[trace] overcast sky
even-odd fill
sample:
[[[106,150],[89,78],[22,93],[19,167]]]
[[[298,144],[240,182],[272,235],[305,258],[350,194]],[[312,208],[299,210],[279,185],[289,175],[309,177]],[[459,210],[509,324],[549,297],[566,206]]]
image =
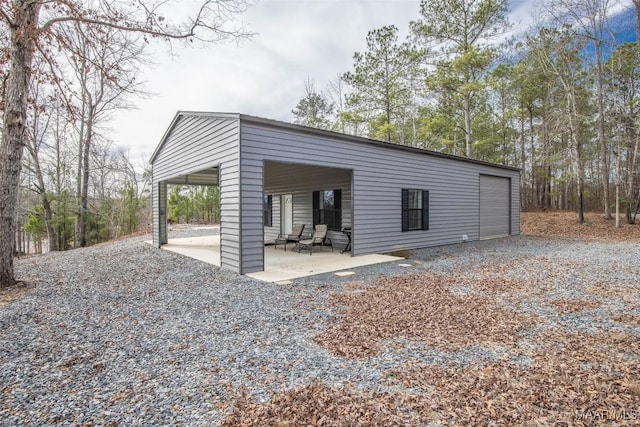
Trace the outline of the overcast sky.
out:
[[[182,49],[172,58],[163,50],[153,57],[155,64],[144,71],[141,77],[152,97],[144,100],[135,100],[137,109],[117,114],[112,125],[112,139],[117,145],[129,147],[132,161],[148,160],[176,112],[182,110],[236,112],[285,121],[293,121],[291,112],[303,94],[306,78],[314,79],[317,89],[323,89],[329,80],[351,69],[353,52],[365,50],[365,37],[370,30],[393,24],[399,28],[401,41],[408,34],[409,21],[419,19],[419,0],[261,0],[242,15],[242,20],[255,35],[252,40],[242,42],[239,46],[234,43],[213,45],[197,49]],[[528,18],[528,10],[533,1],[511,0],[511,17],[520,27]]]

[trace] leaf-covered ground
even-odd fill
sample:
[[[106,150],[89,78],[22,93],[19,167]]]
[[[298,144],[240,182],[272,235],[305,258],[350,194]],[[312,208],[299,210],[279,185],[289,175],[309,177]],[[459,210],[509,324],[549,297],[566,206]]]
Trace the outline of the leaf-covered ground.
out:
[[[585,213],[585,223],[581,224],[577,222],[578,217],[576,212],[556,211],[547,211],[543,212],[521,212],[521,233],[526,235],[571,237],[584,238],[595,238],[616,241],[640,242],[640,214],[636,224],[628,224],[625,217],[621,215],[619,228],[615,228],[615,220],[606,220],[603,213]]]
[[[17,285],[2,289],[0,289],[0,306],[4,305],[23,298],[26,295],[32,290],[32,287],[22,284]]]
[[[358,390],[347,385],[333,386],[319,382],[274,394],[268,403],[258,403],[244,396],[235,402],[233,413],[226,418],[225,425],[496,425],[500,426],[559,425],[640,425],[640,335],[616,330],[602,330],[592,333],[560,326],[542,327],[544,316],[519,313],[511,308],[514,301],[525,302],[535,299],[540,306],[554,311],[556,316],[578,316],[592,314],[601,307],[601,301],[619,297],[620,291],[606,292],[603,285],[586,289],[584,299],[552,298],[539,288],[537,281],[499,280],[485,268],[473,285],[463,276],[411,275],[381,280],[370,286],[352,285],[347,292],[332,295],[330,301],[341,309],[340,315],[315,340],[335,354],[347,358],[367,358],[384,349],[392,348],[394,338],[404,337],[436,349],[455,352],[471,346],[508,348],[506,355],[498,360],[479,361],[462,365],[412,362],[388,371],[381,385],[395,391]],[[639,285],[626,284],[625,293],[632,297],[618,315],[611,311],[609,320],[623,324],[637,325],[639,321],[638,309]],[[530,269],[540,268],[542,264],[531,263]]]
[[[373,426],[388,427],[414,425],[421,425],[429,419],[429,409],[424,398],[410,395],[366,390],[358,390],[350,386],[331,387],[318,381],[298,387],[282,393],[274,393],[267,404],[259,404],[243,393],[234,403],[234,411],[223,420],[222,427],[248,426]]]
[[[582,333],[573,334],[553,329],[535,338],[535,346],[525,363],[504,360],[462,367],[454,366],[412,365],[390,372],[391,378],[404,386],[431,389],[427,403],[433,419],[446,425],[452,418],[457,425],[601,425],[605,424],[626,425],[639,425],[640,381],[637,374],[640,370],[640,341],[637,336],[621,333],[586,334]]]
[[[450,362],[413,358],[399,366],[386,370],[376,390],[354,386],[347,381],[336,383],[319,381],[275,393],[268,402],[259,403],[244,395],[235,400],[224,425],[354,425],[379,426],[388,425],[597,426],[601,425],[640,426],[640,272],[638,244],[632,244],[639,227],[626,225],[622,232],[596,215],[589,214],[587,226],[571,224],[571,214],[524,213],[523,232],[540,235],[572,237],[580,240],[549,240],[541,253],[505,258],[488,253],[486,260],[475,258],[446,271],[429,271],[429,266],[415,273],[350,284],[328,296],[337,314],[313,340],[337,357],[366,362],[385,352],[399,351],[410,342],[449,355],[486,352],[492,356],[463,362],[453,356]],[[590,245],[583,237],[605,239],[616,253],[579,253]],[[428,266],[429,260],[415,259],[416,263]],[[553,251],[555,244],[569,249]]]
[[[637,226],[624,226],[629,235],[621,236],[609,221],[592,227],[599,217],[588,219],[587,226],[574,225],[574,214],[536,214],[523,214],[523,223],[542,215],[536,224],[542,237],[524,236],[413,251],[407,262],[366,267],[344,280],[327,274],[299,280],[288,286],[255,283],[211,267],[130,242],[24,260],[21,271],[39,285],[35,288],[0,291],[3,327],[0,372],[2,376],[0,412],[7,425],[47,425],[64,420],[73,425],[158,425],[307,426],[434,426],[438,425],[555,426],[640,425],[640,245],[634,236]]]
[[[625,334],[566,334],[559,331],[550,331],[538,337],[540,346],[531,353],[526,364],[506,360],[463,366],[410,365],[388,372],[388,382],[409,389],[424,389],[426,393],[384,392],[357,389],[349,386],[330,386],[317,382],[274,394],[268,403],[260,404],[244,395],[236,399],[234,411],[224,419],[223,426],[268,425],[293,426],[390,426],[419,425],[578,426],[620,425],[638,426],[638,405],[640,401],[640,362],[637,357],[640,351],[638,337]]]
[[[348,357],[360,357],[370,355],[376,351],[381,341],[401,336],[426,342],[432,347],[441,350],[459,350],[471,345],[513,345],[519,337],[519,332],[533,325],[536,318],[516,313],[500,307],[490,295],[458,295],[450,290],[464,284],[466,279],[456,276],[422,274],[402,276],[381,280],[373,286],[363,287],[357,292],[331,295],[330,302],[344,308],[342,320],[331,324],[326,332],[317,336],[316,341],[332,350],[337,355]],[[497,279],[486,279],[493,282]]]

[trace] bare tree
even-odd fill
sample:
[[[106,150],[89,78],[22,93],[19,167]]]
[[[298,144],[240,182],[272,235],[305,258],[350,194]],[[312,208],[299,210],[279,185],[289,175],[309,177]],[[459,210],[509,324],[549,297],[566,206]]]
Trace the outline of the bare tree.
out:
[[[611,6],[611,0],[549,0],[547,7],[550,13],[560,25],[569,24],[568,28],[572,28],[575,36],[583,39],[592,45],[594,56],[593,71],[595,75],[596,91],[596,102],[598,110],[597,127],[597,133],[600,149],[600,160],[603,191],[603,201],[606,219],[612,219],[610,201],[610,172],[609,145],[605,133],[605,117],[603,79],[603,70],[605,38],[608,34],[608,16]]]
[[[578,219],[579,224],[584,223],[584,186],[585,182],[584,161],[584,119],[581,113],[585,96],[581,86],[582,75],[578,72],[579,52],[582,46],[565,31],[542,29],[536,39],[531,39],[533,52],[542,70],[549,76],[555,79],[562,91],[563,99],[561,105],[566,115],[566,127],[568,125],[570,154],[573,160],[577,191]]]
[[[334,106],[328,99],[324,91],[317,91],[314,82],[310,77],[305,82],[305,89],[303,97],[299,101],[295,108],[292,112],[294,116],[294,122],[306,126],[322,129],[328,129],[332,126],[331,119],[334,110]]]
[[[91,168],[91,152],[98,127],[110,118],[110,113],[115,110],[128,108],[128,100],[131,95],[144,95],[136,78],[144,57],[140,37],[135,34],[121,32],[109,27],[102,29],[96,34],[96,29],[79,22],[75,22],[62,28],[63,39],[67,61],[70,65],[72,77],[68,78],[62,76],[56,80],[65,85],[65,93],[69,94],[66,101],[77,125],[78,162],[76,195],[78,200],[76,246],[83,247],[87,245],[87,224],[89,179]],[[93,42],[97,37],[102,41],[97,44]]]
[[[343,133],[347,133],[346,126],[343,115],[345,111],[345,97],[346,97],[344,85],[341,74],[338,73],[335,79],[330,79],[328,83],[326,93],[329,101],[334,107],[333,114],[334,112],[333,126],[332,130],[338,131]]]
[[[249,35],[244,29],[232,26],[233,18],[247,8],[246,0],[206,0],[182,23],[175,23],[165,16],[167,2],[162,0],[147,2],[120,2],[113,0],[82,1],[78,0],[1,0],[0,5],[0,27],[3,34],[8,34],[8,44],[2,48],[8,51],[8,71],[3,95],[5,112],[0,153],[0,288],[16,284],[13,266],[15,219],[28,109],[28,90],[32,77],[32,65],[35,52],[39,52],[55,66],[55,60],[48,54],[57,49],[64,49],[62,30],[65,23],[81,23],[94,29],[98,34],[108,28],[129,33],[137,33],[150,37],[189,41],[219,42],[231,38],[235,39]],[[99,45],[104,41],[99,38],[93,41]]]
[[[41,79],[36,79],[30,88],[31,110],[29,115],[30,119],[25,140],[25,148],[28,154],[25,164],[26,169],[33,175],[35,182],[31,189],[38,195],[42,210],[43,220],[45,224],[50,251],[58,251],[58,241],[52,223],[53,214],[52,203],[45,176],[46,172],[43,168],[43,152],[47,149],[45,141],[50,131],[51,126],[55,124],[55,116],[61,112],[54,100],[49,100],[45,85]],[[43,65],[41,61],[35,68],[35,72],[39,75],[43,75]]]
[[[633,0],[635,11],[636,34],[637,38],[639,34],[640,36],[640,0]],[[640,42],[636,43],[639,55],[640,55]]]
[[[611,117],[612,137],[617,140],[616,171],[616,192],[624,191],[623,198],[626,203],[626,219],[628,223],[633,224],[638,201],[637,188],[637,173],[640,138],[637,125],[637,118],[640,111],[640,66],[638,62],[640,55],[636,47],[636,43],[627,43],[619,45],[605,64],[605,90],[608,110]]]

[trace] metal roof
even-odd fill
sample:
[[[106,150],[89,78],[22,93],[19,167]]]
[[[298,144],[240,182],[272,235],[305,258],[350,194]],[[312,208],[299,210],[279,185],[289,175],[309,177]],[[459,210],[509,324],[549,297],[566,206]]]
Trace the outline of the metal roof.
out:
[[[408,151],[418,154],[470,163],[478,164],[513,171],[520,171],[519,168],[498,164],[476,159],[453,155],[411,146],[341,133],[327,130],[319,129],[291,123],[249,115],[238,113],[204,112],[189,111],[178,111],[151,157],[150,161],[152,164],[159,153],[166,140],[180,117],[195,116],[216,118],[235,119],[241,122],[253,123],[274,128],[300,133],[309,134],[334,139],[380,147],[388,149]]]

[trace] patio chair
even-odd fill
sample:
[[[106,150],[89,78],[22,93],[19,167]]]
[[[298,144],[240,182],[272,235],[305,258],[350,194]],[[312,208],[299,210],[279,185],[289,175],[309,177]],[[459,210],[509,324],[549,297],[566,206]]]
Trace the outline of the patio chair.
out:
[[[299,253],[303,250],[309,250],[310,255],[312,255],[314,245],[319,244],[322,252],[324,246],[324,242],[327,234],[327,224],[318,224],[315,228],[313,235],[309,238],[299,240],[293,250],[297,248]],[[332,249],[333,252],[333,246]]]
[[[278,236],[275,240],[274,249],[277,249],[277,245],[282,244],[286,253],[286,246],[289,242],[293,242],[298,243],[300,240],[306,224],[293,224],[291,233],[286,235],[280,234]]]

